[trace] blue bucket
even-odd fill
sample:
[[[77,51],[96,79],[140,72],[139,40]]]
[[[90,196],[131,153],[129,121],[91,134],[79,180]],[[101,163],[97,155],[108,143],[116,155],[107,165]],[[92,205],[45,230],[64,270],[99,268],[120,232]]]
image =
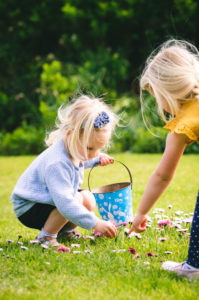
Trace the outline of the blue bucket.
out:
[[[115,222],[117,226],[123,225],[121,224],[130,222],[133,218],[132,197],[132,176],[129,169],[126,165],[119,161],[115,160],[117,162],[123,165],[127,170],[130,178],[130,182],[124,182],[111,184],[99,187],[91,190],[90,187],[90,175],[94,167],[90,171],[88,177],[88,185],[89,189],[94,195],[98,208],[100,215],[103,220]]]

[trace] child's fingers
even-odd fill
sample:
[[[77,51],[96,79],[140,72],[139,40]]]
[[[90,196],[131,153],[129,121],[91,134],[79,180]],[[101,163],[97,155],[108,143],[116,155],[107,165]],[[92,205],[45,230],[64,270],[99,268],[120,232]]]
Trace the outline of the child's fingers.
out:
[[[128,235],[132,233],[133,230],[134,232],[134,226],[133,223],[128,233]]]
[[[112,158],[108,158],[106,161],[108,165],[109,164],[112,163],[110,164],[114,163],[114,160]]]
[[[114,163],[114,158],[109,156],[107,158],[109,162],[110,163]]]
[[[106,160],[105,157],[101,157],[100,160],[100,165],[103,166],[106,164]]]
[[[110,157],[110,160],[109,160],[112,165],[114,163],[114,159]]]
[[[135,232],[141,233],[140,232],[146,231],[146,224],[141,224],[135,228]]]
[[[109,231],[109,237],[112,238],[116,237],[117,233],[118,232],[114,229],[116,228],[110,228]]]
[[[140,226],[138,230],[140,230],[136,232],[142,232],[146,231],[146,226],[142,227],[144,226]]]
[[[133,230],[137,233],[140,233],[147,230],[146,229],[146,228],[141,227],[137,227]]]
[[[100,166],[105,166],[105,162],[103,161],[101,161],[100,164]]]
[[[115,238],[117,235],[117,229],[114,225],[113,227],[114,235]]]
[[[110,238],[112,238],[116,237],[117,233],[117,230],[115,226],[113,225],[112,225],[108,228],[107,232],[107,236]]]
[[[115,162],[114,161],[112,158],[106,157],[102,159],[101,160],[101,165],[104,166],[111,163],[111,164]]]
[[[105,154],[102,154],[100,157],[100,166],[104,166],[111,163],[111,164],[115,162],[114,161],[113,157],[111,157]]]
[[[143,224],[141,225],[146,227],[147,223],[147,220],[146,220],[142,223]]]
[[[131,231],[136,231],[134,232],[139,233],[145,231],[146,231],[146,222],[141,223],[143,224],[135,224],[137,225],[132,224],[132,226],[129,231],[128,234],[129,235],[133,232]]]

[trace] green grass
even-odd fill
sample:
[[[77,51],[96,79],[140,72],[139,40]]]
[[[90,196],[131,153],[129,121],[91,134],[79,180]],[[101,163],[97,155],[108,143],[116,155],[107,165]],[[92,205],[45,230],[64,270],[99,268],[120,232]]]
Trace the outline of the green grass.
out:
[[[175,229],[165,228],[161,233],[156,230],[157,220],[154,219],[152,227],[142,234],[141,241],[135,238],[127,239],[124,234],[123,229],[119,229],[119,234],[115,240],[99,238],[94,241],[80,239],[80,254],[66,253],[59,253],[52,249],[43,250],[39,245],[30,245],[28,241],[34,238],[37,232],[21,225],[14,215],[9,197],[17,179],[26,167],[33,159],[33,157],[0,157],[0,209],[1,213],[0,224],[0,247],[4,249],[0,254],[0,299],[6,300],[17,299],[79,299],[83,300],[100,299],[146,299],[197,299],[199,294],[199,287],[198,283],[179,278],[174,274],[161,270],[161,260],[167,260],[182,261],[186,259],[188,244],[188,236],[177,233]],[[199,160],[197,155],[187,155],[182,158],[173,182],[155,207],[165,208],[165,214],[172,218],[177,210],[182,210],[186,213],[193,212],[198,186],[198,178]],[[135,213],[148,179],[160,160],[161,155],[135,155],[121,154],[114,157],[125,163],[131,169],[133,177],[133,207]],[[128,179],[128,174],[122,166],[116,164],[112,166],[97,168],[92,171],[90,180],[91,188],[114,182],[118,182]],[[135,248],[137,252],[142,256],[136,260],[128,251],[120,253],[113,253],[112,249],[127,249],[131,247]],[[11,239],[16,241],[19,234],[23,236],[21,241],[29,248],[24,252],[17,243],[8,244],[6,240]],[[160,235],[168,238],[164,243],[158,242]],[[148,251],[158,255],[157,257],[145,257]],[[91,250],[94,254],[87,254],[83,252],[84,248]],[[171,255],[166,255],[164,251],[172,251]],[[167,209],[169,204],[173,205],[172,210]],[[90,234],[85,230],[81,231],[85,234]],[[155,217],[151,211],[150,216]],[[147,266],[145,262],[151,262]],[[71,246],[68,241],[66,245]],[[85,188],[87,184],[85,179]]]

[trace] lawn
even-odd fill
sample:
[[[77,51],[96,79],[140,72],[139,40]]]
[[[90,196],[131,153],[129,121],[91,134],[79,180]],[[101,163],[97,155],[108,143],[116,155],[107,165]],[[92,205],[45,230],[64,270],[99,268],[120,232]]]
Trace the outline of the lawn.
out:
[[[177,232],[175,228],[164,227],[160,229],[157,225],[158,217],[154,212],[154,208],[164,208],[165,212],[160,212],[161,218],[168,218],[173,222],[175,217],[188,217],[193,212],[198,186],[198,178],[199,162],[198,155],[184,155],[171,185],[152,210],[150,214],[152,218],[151,227],[143,234],[141,240],[134,237],[127,239],[124,233],[124,228],[120,228],[117,238],[112,240],[99,237],[94,240],[80,239],[71,243],[80,243],[80,248],[71,248],[71,253],[59,253],[54,249],[42,249],[40,245],[30,245],[28,241],[36,236],[37,231],[26,228],[20,224],[14,215],[9,197],[17,179],[34,157],[30,156],[22,157],[0,157],[0,209],[1,213],[0,224],[0,246],[3,250],[0,254],[0,299],[6,300],[17,299],[61,299],[80,300],[105,299],[109,300],[116,299],[126,300],[131,299],[163,299],[198,299],[199,291],[198,281],[194,282],[179,278],[174,274],[161,270],[162,261],[170,260],[181,261],[186,259],[189,235]],[[130,168],[133,178],[133,203],[134,215],[149,177],[160,160],[161,155],[145,154],[139,155],[121,154],[114,157],[123,162]],[[92,187],[128,180],[128,174],[123,167],[116,163],[115,165],[96,168],[92,171],[90,181]],[[16,243],[19,234],[23,237],[19,240],[29,249],[23,251],[20,245]],[[128,252],[128,247],[133,247],[140,256],[139,258]],[[84,187],[87,187],[87,178],[88,172],[86,172]],[[161,243],[158,239],[166,236],[166,241]],[[190,223],[182,225],[190,231]],[[85,230],[81,230],[84,235],[92,234]],[[151,252],[155,256],[147,257],[147,252]],[[180,216],[175,214],[178,210],[183,211]],[[83,251],[87,249],[93,252],[90,254]],[[121,249],[127,250],[122,252],[112,252]],[[13,240],[15,243],[7,243],[8,239]],[[74,249],[82,252],[73,254]],[[70,247],[71,241],[64,244]],[[171,251],[170,255],[164,252]],[[172,208],[167,207],[171,204]]]

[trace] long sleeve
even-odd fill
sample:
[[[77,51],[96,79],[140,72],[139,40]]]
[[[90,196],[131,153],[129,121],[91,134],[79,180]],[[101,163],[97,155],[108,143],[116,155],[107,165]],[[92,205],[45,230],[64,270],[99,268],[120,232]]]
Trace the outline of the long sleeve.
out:
[[[97,157],[91,160],[89,160],[84,163],[84,167],[85,169],[90,168],[91,168],[100,162],[100,156],[97,156]]]
[[[58,210],[64,217],[77,225],[89,230],[91,230],[97,223],[98,219],[93,213],[88,211],[83,205],[81,205],[75,197],[75,193],[74,184],[72,184],[72,180],[74,180],[72,171],[69,166],[65,163],[60,161],[60,162],[51,165],[47,168],[45,176],[46,184],[48,188],[54,203]]]

